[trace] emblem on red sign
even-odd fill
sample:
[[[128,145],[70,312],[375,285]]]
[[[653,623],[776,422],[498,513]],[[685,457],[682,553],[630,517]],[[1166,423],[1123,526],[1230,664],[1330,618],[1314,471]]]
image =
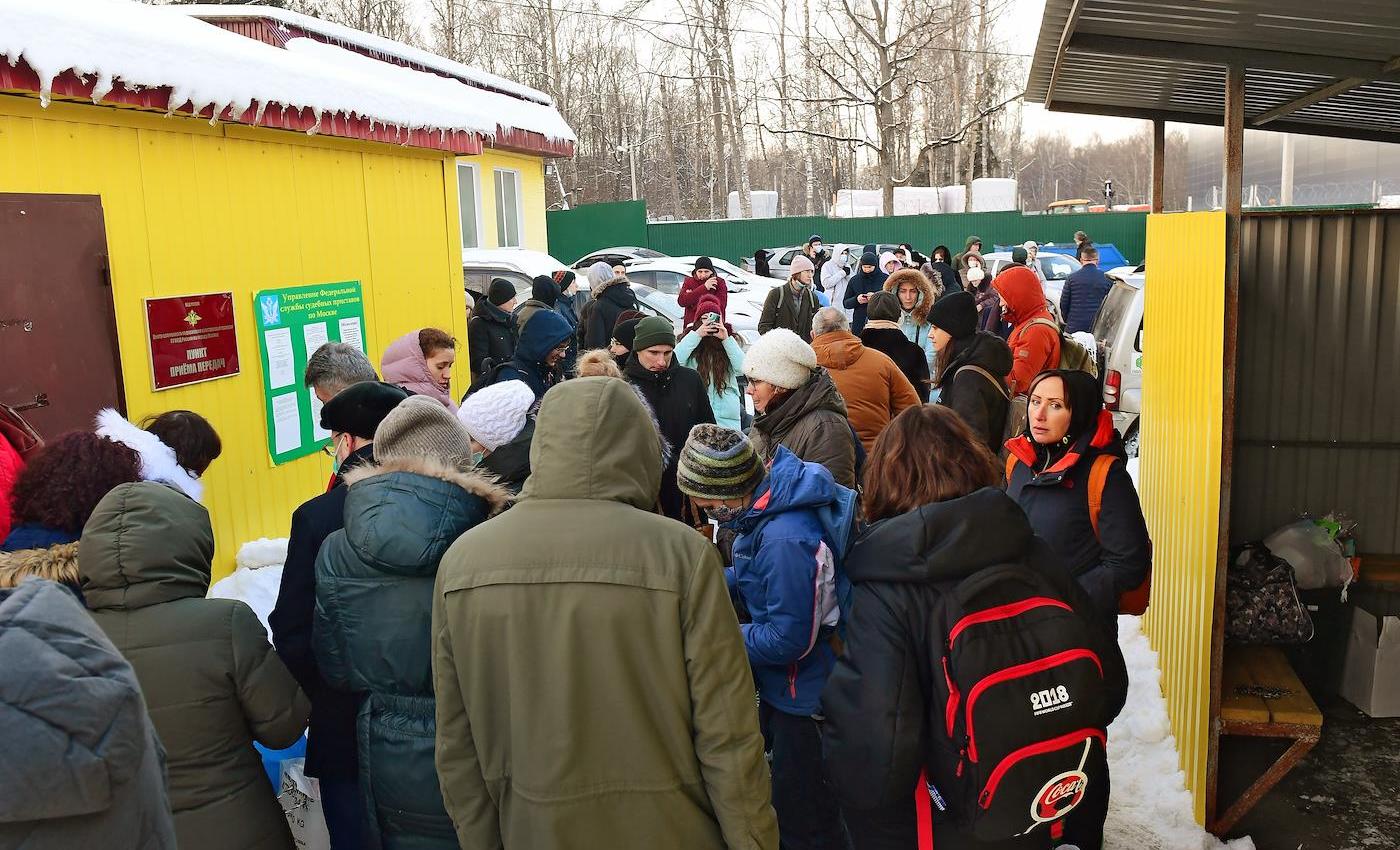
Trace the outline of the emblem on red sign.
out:
[[[154,390],[162,390],[235,375],[240,372],[232,292],[146,299],[145,303]]]

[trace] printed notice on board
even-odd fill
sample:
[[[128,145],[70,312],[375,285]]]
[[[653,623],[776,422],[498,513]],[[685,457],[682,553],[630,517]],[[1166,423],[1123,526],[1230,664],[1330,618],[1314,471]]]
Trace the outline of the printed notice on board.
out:
[[[308,359],[323,345],[329,341],[326,322],[315,322],[304,326],[303,333],[306,355]]]
[[[364,353],[364,346],[360,317],[351,317],[339,320],[339,327],[340,341],[353,346]]]
[[[264,335],[268,359],[268,381],[271,389],[277,389],[295,384],[295,357],[292,345],[291,332],[289,328],[266,331]]]
[[[331,432],[321,427],[321,414],[323,405],[312,390],[308,389],[308,397],[310,408],[310,418],[312,425],[313,440],[318,442],[324,440],[331,438]]]
[[[281,454],[293,451],[301,446],[301,425],[299,407],[296,391],[272,398],[272,409],[276,453]]]

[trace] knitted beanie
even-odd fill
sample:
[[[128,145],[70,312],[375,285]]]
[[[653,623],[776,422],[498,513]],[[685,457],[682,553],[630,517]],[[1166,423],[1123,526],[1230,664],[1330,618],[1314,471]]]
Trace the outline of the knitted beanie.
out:
[[[524,382],[519,380],[510,380],[491,385],[467,397],[457,412],[458,419],[466,429],[470,437],[483,446],[488,452],[492,452],[514,439],[525,426],[528,412],[535,401],[534,391]]]
[[[720,322],[724,321],[724,312],[723,307],[719,298],[716,294],[708,292],[700,296],[697,302],[695,315],[700,318],[708,313],[714,313],[720,315]]]
[[[516,297],[515,287],[509,281],[502,278],[492,278],[487,294],[489,302],[498,307],[508,302]]]
[[[881,290],[872,294],[866,305],[867,318],[871,320],[900,321],[903,312],[898,296],[891,292]]]
[[[1025,265],[1028,261],[1028,249],[1022,246],[1016,246],[1011,251],[1011,261],[1016,264]]]
[[[816,355],[812,347],[790,330],[777,328],[761,336],[746,352],[743,370],[748,378],[767,382],[781,388],[792,390],[802,386],[808,381],[817,365]]]
[[[713,273],[715,270],[712,260],[706,256],[698,256],[694,264],[694,270],[706,269]]]
[[[618,321],[613,330],[611,339],[624,346],[629,350],[633,350],[637,327],[643,319],[635,317]]]
[[[810,259],[800,254],[792,259],[790,266],[790,277],[795,277],[802,272],[811,271],[815,271],[815,266]]]
[[[692,497],[706,499],[734,499],[744,497],[751,493],[763,479],[764,469],[750,443],[740,432],[711,424],[698,424],[692,429],[678,458],[677,485],[682,492]]]
[[[637,324],[632,349],[634,351],[642,351],[655,346],[667,345],[673,347],[677,344],[674,329],[671,323],[667,320],[658,316],[652,316],[643,319]]]
[[[467,468],[470,464],[471,450],[470,437],[462,425],[444,405],[429,396],[415,395],[404,400],[384,418],[375,433],[373,454],[376,461],[383,463],[393,460],[427,460],[440,462],[455,468]]]
[[[928,314],[928,320],[931,325],[948,333],[955,339],[963,339],[973,336],[976,331],[978,318],[975,297],[971,292],[960,291],[945,295],[934,303]]]

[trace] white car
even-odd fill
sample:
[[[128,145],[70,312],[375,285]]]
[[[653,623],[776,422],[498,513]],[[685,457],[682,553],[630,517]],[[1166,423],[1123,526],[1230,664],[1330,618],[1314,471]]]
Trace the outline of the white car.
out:
[[[625,264],[629,280],[646,285],[668,294],[677,295],[685,278],[692,274],[697,257],[666,257],[668,258],[629,261]],[[780,282],[747,272],[722,259],[712,258],[716,273],[726,281],[731,293],[749,288],[759,288],[766,295],[766,291]]]
[[[1125,267],[1107,272],[1116,281],[1106,297],[1095,320],[1093,333],[1098,343],[1100,362],[1100,373],[1104,378],[1103,396],[1106,408],[1112,412],[1115,426],[1123,437],[1128,457],[1137,457],[1139,445],[1139,423],[1142,399],[1143,355],[1143,328],[1145,269]]]
[[[611,266],[622,264],[630,260],[655,259],[663,258],[668,255],[648,248],[635,246],[617,246],[594,251],[577,260],[571,267],[580,275],[584,275],[591,266],[598,262],[604,262]]]
[[[1065,280],[1072,274],[1080,269],[1081,265],[1076,259],[1064,255],[1040,253],[1035,261],[1040,270],[1046,297],[1057,309]],[[982,255],[988,264],[987,270],[993,278],[1003,269],[1011,263],[1011,252],[994,252]]]
[[[533,287],[533,278],[540,275],[551,275],[556,271],[565,268],[564,264],[546,253],[524,248],[471,248],[462,251],[464,286],[474,299],[481,297],[488,291],[492,279],[498,277],[508,280],[515,288],[518,295],[523,294],[527,299]]]
[[[731,286],[726,315],[726,319],[732,328],[742,349],[746,350],[759,336],[757,326],[762,310],[764,298],[771,287],[764,287],[761,292],[746,286]],[[678,305],[676,293],[664,291],[647,282],[652,279],[646,271],[634,274],[629,267],[628,276],[638,300],[644,306],[644,311],[670,319],[676,331],[678,337],[684,333],[684,309]]]

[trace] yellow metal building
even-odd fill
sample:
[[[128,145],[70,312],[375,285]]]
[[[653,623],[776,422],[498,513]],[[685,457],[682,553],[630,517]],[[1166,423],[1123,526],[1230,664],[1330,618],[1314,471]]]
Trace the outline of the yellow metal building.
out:
[[[207,505],[216,531],[215,578],[231,570],[237,545],[256,538],[286,536],[292,509],[325,488],[331,459],[319,453],[276,467],[270,457],[253,295],[261,289],[357,280],[363,291],[365,350],[374,362],[390,340],[422,326],[438,326],[465,340],[463,281],[459,174],[475,175],[480,209],[473,211],[484,247],[499,245],[498,231],[525,246],[545,247],[543,157],[570,154],[572,138],[548,138],[530,127],[498,126],[491,136],[467,127],[405,128],[359,116],[312,116],[305,102],[242,109],[169,104],[180,79],[118,79],[104,96],[78,63],[47,80],[20,55],[3,56],[0,78],[0,198],[31,196],[34,204],[66,194],[100,199],[120,373],[118,391],[132,420],[168,409],[191,409],[211,420],[223,439],[224,453],[205,475]],[[144,303],[146,298],[231,291],[236,311],[240,375],[157,392],[153,388]],[[290,29],[286,19],[273,21],[261,7],[207,22],[184,17],[181,27],[204,27],[215,42],[276,60]],[[343,29],[319,33],[319,22],[301,18],[296,36],[401,67],[392,70],[429,78],[428,92],[437,92],[456,65],[427,72],[422,56],[403,46],[410,59],[401,62],[372,36],[359,43]],[[93,408],[34,412],[35,421],[90,422]],[[40,370],[44,364],[24,362],[29,346],[3,366],[11,376]],[[473,88],[476,78],[457,79],[462,96],[502,94]],[[131,15],[174,15],[178,12],[132,4]],[[101,368],[78,357],[67,369]],[[455,395],[464,391],[463,371],[453,377]],[[35,328],[35,333],[63,333],[62,328]]]

